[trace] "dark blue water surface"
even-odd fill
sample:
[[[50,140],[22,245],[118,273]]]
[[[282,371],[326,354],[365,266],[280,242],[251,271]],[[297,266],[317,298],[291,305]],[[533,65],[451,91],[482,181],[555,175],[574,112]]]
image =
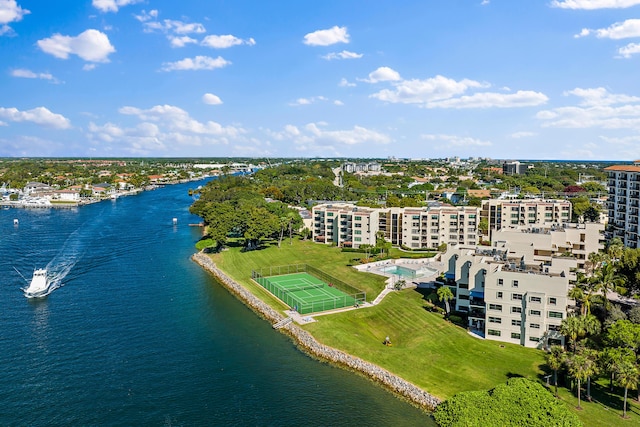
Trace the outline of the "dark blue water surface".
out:
[[[427,415],[358,375],[317,362],[298,351],[291,341],[256,316],[189,259],[202,230],[187,225],[199,221],[187,211],[192,201],[186,191],[199,183],[167,187],[137,195],[74,209],[0,210],[0,426],[83,425],[159,426],[248,425],[273,426],[434,425]],[[19,289],[26,284],[14,267],[29,279],[34,269],[46,266],[62,279],[62,286],[43,300],[27,300]]]

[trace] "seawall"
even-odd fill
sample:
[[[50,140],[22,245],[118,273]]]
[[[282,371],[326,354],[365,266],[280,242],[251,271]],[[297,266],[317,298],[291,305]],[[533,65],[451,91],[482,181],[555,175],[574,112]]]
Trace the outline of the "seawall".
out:
[[[413,384],[376,365],[336,349],[320,343],[310,334],[292,322],[278,330],[285,332],[292,337],[301,348],[313,356],[345,368],[357,371],[374,381],[379,383],[416,405],[432,411],[441,401]],[[261,316],[272,323],[282,321],[285,317],[262,301],[241,285],[232,279],[216,266],[209,256],[201,252],[193,255],[191,259],[216,277],[226,288],[246,305]]]

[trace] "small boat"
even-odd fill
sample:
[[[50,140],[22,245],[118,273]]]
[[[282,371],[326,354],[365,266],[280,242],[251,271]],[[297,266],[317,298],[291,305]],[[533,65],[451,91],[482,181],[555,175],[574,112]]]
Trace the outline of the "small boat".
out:
[[[38,298],[46,296],[50,292],[52,284],[47,276],[47,269],[35,269],[30,283],[27,288],[23,289],[25,297],[30,298]]]

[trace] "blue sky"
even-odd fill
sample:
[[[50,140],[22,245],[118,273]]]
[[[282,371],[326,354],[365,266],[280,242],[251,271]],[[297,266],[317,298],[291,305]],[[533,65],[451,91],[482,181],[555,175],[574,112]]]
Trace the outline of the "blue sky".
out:
[[[640,0],[417,0],[413,1],[325,0],[320,2],[237,0],[0,0],[0,156],[64,156],[119,157],[125,156],[378,157],[442,158],[451,156],[526,159],[576,159],[631,160],[640,158]]]

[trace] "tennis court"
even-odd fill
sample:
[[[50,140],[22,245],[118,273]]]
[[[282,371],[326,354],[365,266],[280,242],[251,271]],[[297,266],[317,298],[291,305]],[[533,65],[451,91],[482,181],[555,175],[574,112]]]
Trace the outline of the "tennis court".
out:
[[[322,311],[352,306],[363,303],[367,298],[363,292],[350,295],[338,288],[344,284],[336,279],[335,283],[329,278],[328,282],[304,271],[265,277],[254,271],[251,277],[258,283],[292,308],[302,314]],[[353,289],[344,289],[348,291]]]

